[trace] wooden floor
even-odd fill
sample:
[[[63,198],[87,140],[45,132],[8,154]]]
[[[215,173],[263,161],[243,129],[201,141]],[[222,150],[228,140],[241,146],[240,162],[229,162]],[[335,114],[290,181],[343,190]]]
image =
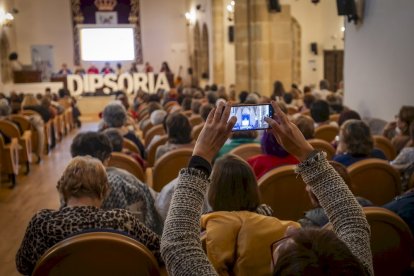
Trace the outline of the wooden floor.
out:
[[[0,274],[9,276],[16,275],[20,275],[17,271],[15,265],[15,256],[25,232],[27,225],[31,218],[38,210],[48,208],[55,209],[59,207],[59,198],[56,189],[57,182],[68,162],[71,158],[70,153],[70,146],[73,138],[79,131],[96,130],[98,124],[94,123],[83,123],[81,130],[74,130],[60,142],[52,152],[48,156],[44,156],[41,164],[32,164],[30,174],[26,176],[22,175],[17,177],[17,186],[13,190],[6,187],[6,183],[0,186]]]

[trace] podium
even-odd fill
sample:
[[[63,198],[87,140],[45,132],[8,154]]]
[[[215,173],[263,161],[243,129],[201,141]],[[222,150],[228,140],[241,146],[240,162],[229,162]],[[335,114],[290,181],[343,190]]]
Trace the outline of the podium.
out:
[[[42,82],[42,72],[37,70],[24,70],[20,71],[14,71],[13,74],[14,83],[18,84],[19,83],[35,83]]]

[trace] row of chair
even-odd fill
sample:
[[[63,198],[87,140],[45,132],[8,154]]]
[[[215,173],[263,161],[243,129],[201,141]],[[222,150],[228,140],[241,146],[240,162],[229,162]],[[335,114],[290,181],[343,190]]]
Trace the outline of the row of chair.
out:
[[[29,117],[33,115],[37,115],[41,118],[39,114],[35,111],[29,110],[24,110],[19,114],[9,116],[7,120],[0,120],[0,131],[2,135],[8,138],[12,143],[6,144],[3,136],[0,142],[0,150],[5,153],[0,156],[0,172],[7,175],[12,183],[13,188],[16,184],[16,177],[19,173],[19,166],[23,164],[26,168],[26,174],[30,173],[30,163],[34,162],[33,156],[35,156],[39,164],[42,154],[48,154],[53,144],[62,140],[63,136],[75,127],[72,116],[72,109],[67,109],[64,113],[59,115],[45,123],[42,133],[39,133],[37,128],[34,127]],[[44,138],[44,145],[43,143],[44,153],[40,152],[39,143],[42,134]],[[54,135],[55,139],[51,139]]]
[[[153,255],[144,245],[133,239],[119,233],[107,232],[89,232],[70,237],[48,249],[38,262],[33,272],[33,276],[44,275],[149,275],[157,276],[163,274]],[[364,211],[371,230],[371,238],[370,243],[373,256],[374,273],[379,276],[386,275],[402,275],[410,269],[412,259],[413,237],[409,228],[403,220],[392,212],[380,207],[364,207]],[[332,230],[332,225],[328,224],[325,229]]]

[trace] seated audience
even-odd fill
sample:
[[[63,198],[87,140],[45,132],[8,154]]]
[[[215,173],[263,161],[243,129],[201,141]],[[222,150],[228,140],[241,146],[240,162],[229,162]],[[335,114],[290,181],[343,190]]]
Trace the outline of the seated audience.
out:
[[[107,105],[104,109],[102,114],[103,116],[104,128],[115,128],[119,130],[122,136],[133,141],[140,151],[141,157],[145,158],[145,148],[140,140],[133,131],[129,130],[126,125],[127,119],[127,113],[123,105],[118,102],[114,102]]]
[[[265,174],[271,170],[280,166],[285,165],[294,165],[300,163],[295,157],[291,155],[280,146],[275,137],[272,133],[265,132],[261,140],[261,146],[263,154],[249,158],[248,162],[253,169],[257,179],[259,179]]]
[[[311,116],[312,118],[315,122],[315,128],[316,128],[323,125],[332,125],[337,126],[339,125],[335,122],[331,122],[330,119],[330,110],[329,105],[326,101],[322,100],[316,100],[312,105],[310,109]]]
[[[381,150],[373,148],[373,140],[368,127],[363,121],[357,120],[347,120],[341,127],[339,135],[339,140],[337,149],[336,154],[333,158],[333,160],[339,162],[347,167],[358,161],[363,160],[369,158],[377,158],[387,160],[384,154]]]
[[[166,144],[158,147],[156,151],[156,161],[162,156],[168,152],[177,149],[187,147],[192,147],[193,143],[192,142],[191,132],[192,130],[191,126],[187,117],[181,113],[177,112],[167,116],[164,126],[166,132],[168,136],[168,140]]]
[[[239,99],[239,103],[241,104],[245,103],[246,100],[249,94],[249,92],[247,91],[241,91],[238,97]]]
[[[297,230],[287,229],[285,237],[270,244],[272,260],[271,266],[273,275],[373,275],[372,253],[370,249],[370,229],[362,209],[337,173],[328,163],[324,154],[313,149],[293,123],[289,123],[287,116],[283,114],[277,105],[272,103],[279,120],[266,119],[272,127],[271,132],[290,153],[303,163],[298,166],[297,171],[303,179],[311,188],[333,225],[333,231],[310,229]],[[230,134],[232,128],[236,122],[235,116],[229,120],[230,110],[230,104],[223,110],[224,105],[220,104],[216,110],[210,113],[204,129],[198,139],[188,168],[181,171],[179,176],[178,183],[166,221],[161,243],[161,252],[169,275],[218,275],[221,271],[216,270],[203,251],[199,236],[199,225],[202,205],[206,190],[210,183],[211,162]],[[265,270],[269,267],[267,262]]]
[[[282,99],[286,91],[282,82],[280,81],[275,81],[274,84],[273,88],[273,92],[271,96],[271,99],[274,100]]]
[[[312,203],[315,208],[310,210],[305,213],[303,218],[298,221],[302,227],[317,227],[319,228],[325,226],[329,221],[323,209],[320,205],[319,202],[313,193],[310,186],[306,185],[306,191]],[[349,189],[351,186],[351,179],[349,175],[345,166],[337,162],[333,161],[329,161],[329,163],[336,171],[343,180]],[[368,200],[361,197],[356,197],[356,199],[361,206],[364,207],[373,206],[372,202]]]
[[[11,113],[11,108],[7,99],[3,98],[4,99],[0,99],[0,119],[6,119]]]
[[[26,94],[21,104],[21,108],[24,110],[32,110],[37,112],[41,117],[41,118],[45,124],[46,123],[50,120],[51,116],[49,109],[42,106],[38,100],[31,94]]]
[[[193,99],[189,96],[188,96],[184,97],[184,98],[181,104],[181,106],[183,111],[187,111],[191,110],[192,100]]]
[[[156,101],[152,101],[148,103],[147,107],[148,111],[148,115],[151,116],[154,111],[158,110],[162,110],[162,107],[160,103]],[[139,128],[142,130],[146,128],[151,123],[150,118],[146,118],[148,119],[141,120],[139,124]]]
[[[214,109],[214,105],[212,105],[208,103],[204,104],[203,104],[200,109],[200,115],[204,121],[206,121],[208,116],[212,109]]]
[[[329,95],[328,95],[326,99],[330,107],[331,111],[331,113],[341,113],[344,109],[344,107],[342,101],[342,97],[341,97],[338,95],[333,93]]]
[[[103,131],[103,135],[104,133],[108,138],[111,144],[112,150],[112,152],[117,152],[124,153],[131,157],[145,170],[146,167],[145,162],[141,157],[140,155],[136,153],[124,148],[123,146],[124,140],[125,138],[120,134],[119,130],[112,128],[108,128]]]
[[[194,115],[199,115],[200,113],[200,109],[202,105],[201,101],[199,100],[193,100],[191,104],[191,108],[193,116]]]
[[[113,167],[107,167],[112,150],[111,144],[108,138],[105,134],[93,132],[85,132],[77,135],[74,139],[71,146],[71,153],[72,157],[89,155],[98,159],[106,166],[106,172],[108,176],[109,185],[110,189],[108,197],[106,197],[102,204],[102,209],[112,209],[116,208],[127,209],[134,213],[145,225],[158,234],[162,234],[162,223],[154,207],[153,191],[149,187],[127,171]]]
[[[283,238],[288,227],[300,227],[297,223],[290,221],[283,221],[273,217],[270,207],[265,205],[260,205],[260,199],[258,185],[253,171],[245,161],[234,155],[226,155],[216,160],[211,176],[211,182],[208,192],[208,202],[213,212],[202,216],[201,224],[206,242],[206,253],[215,269],[221,275],[267,275],[271,274],[269,247],[272,242]]]
[[[25,275],[30,275],[40,257],[52,246],[68,237],[87,231],[112,230],[123,232],[127,234],[145,245],[156,257],[161,264],[159,248],[159,237],[133,216],[130,212],[121,209],[105,210],[101,209],[102,203],[108,195],[110,188],[108,184],[108,179],[104,167],[100,161],[91,157],[75,157],[68,165],[58,183],[57,188],[61,198],[65,206],[56,211],[48,209],[41,210],[31,219],[22,242],[16,256],[16,265],[19,272]]]
[[[300,115],[295,117],[294,118],[292,121],[298,128],[304,136],[306,140],[313,139],[314,137],[315,131],[314,122],[312,118],[308,116],[304,115]]]
[[[217,158],[222,156],[228,153],[235,148],[236,148],[241,145],[251,143],[258,143],[260,142],[256,140],[258,136],[258,135],[257,131],[235,131],[237,132],[233,132],[230,138],[223,146],[220,150],[217,156]]]
[[[94,64],[90,64],[92,65],[87,69],[87,73],[90,74],[99,74],[99,70]]]
[[[398,154],[404,147],[408,142],[410,140],[409,131],[410,124],[414,121],[414,106],[402,106],[396,119],[398,120],[388,123],[385,127],[383,133],[384,136],[390,139],[396,150]]]
[[[303,101],[304,105],[298,110],[302,113],[310,112],[311,107],[312,105],[316,100],[314,96],[310,93],[305,93],[304,96]]]
[[[150,121],[153,127],[154,126],[163,124],[165,119],[167,116],[167,112],[163,110],[156,110],[151,114],[150,119]],[[158,134],[156,136],[155,134],[147,146],[147,150],[149,148],[155,143],[163,136]]]
[[[332,94],[332,93],[329,89],[329,87],[330,85],[328,80],[321,80],[319,83],[319,91],[314,89],[313,94],[317,100],[326,100],[328,96]]]
[[[346,110],[341,112],[338,121],[338,125],[341,126],[347,121],[352,119],[357,120],[361,120],[361,118],[359,114],[356,111],[352,110]]]

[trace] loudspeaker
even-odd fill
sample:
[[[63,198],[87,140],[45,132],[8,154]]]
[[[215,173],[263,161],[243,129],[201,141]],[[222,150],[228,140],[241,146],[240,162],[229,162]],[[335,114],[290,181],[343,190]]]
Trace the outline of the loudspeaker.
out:
[[[280,0],[267,0],[268,4],[268,8],[269,12],[274,13],[281,12],[281,7],[279,1]]]
[[[355,1],[353,0],[337,0],[337,5],[338,15],[345,16],[352,16],[356,15],[356,10]]]
[[[316,55],[318,55],[318,46],[316,42],[314,42],[310,44],[310,46],[311,52],[315,54]]]
[[[228,39],[229,43],[233,43],[234,41],[234,26],[232,25],[228,27]]]

